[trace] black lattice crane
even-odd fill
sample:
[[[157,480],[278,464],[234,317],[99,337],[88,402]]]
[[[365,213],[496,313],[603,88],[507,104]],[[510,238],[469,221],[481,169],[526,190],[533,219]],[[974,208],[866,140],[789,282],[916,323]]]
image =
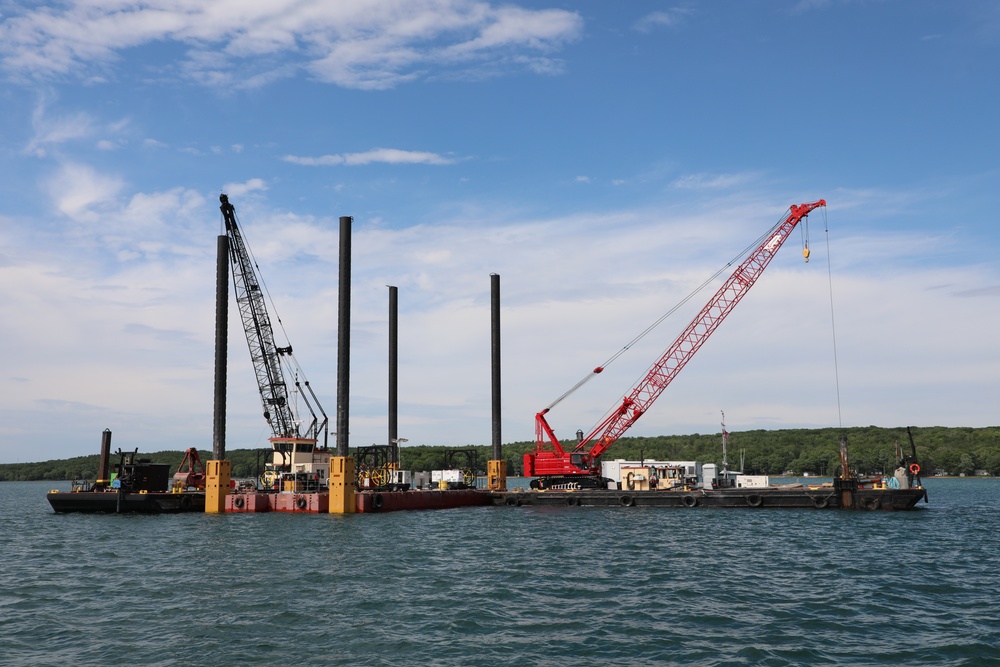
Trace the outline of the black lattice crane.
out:
[[[317,438],[320,430],[326,430],[327,419],[308,383],[295,379],[295,388],[305,387],[323,418],[321,423],[305,391],[300,393],[313,418],[305,433],[300,432],[300,425],[289,399],[289,388],[283,369],[283,361],[294,362],[291,346],[277,347],[261,284],[240,230],[235,211],[226,194],[220,194],[220,202],[230,249],[230,259],[237,305],[244,328],[263,408],[263,415],[271,428],[274,438]]]

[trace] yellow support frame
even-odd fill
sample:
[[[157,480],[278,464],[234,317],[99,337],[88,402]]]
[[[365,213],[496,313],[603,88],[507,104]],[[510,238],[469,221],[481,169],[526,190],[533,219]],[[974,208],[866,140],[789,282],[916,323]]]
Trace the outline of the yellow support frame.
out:
[[[206,489],[205,513],[225,513],[225,500],[230,491],[231,477],[231,462],[227,460],[208,460],[206,464]]]
[[[355,471],[355,462],[353,457],[342,457],[338,456],[330,458],[329,497],[330,495],[329,514],[347,514],[356,512]]]
[[[491,460],[487,462],[488,488],[491,491],[507,491],[506,481],[507,477],[506,464],[506,460]]]

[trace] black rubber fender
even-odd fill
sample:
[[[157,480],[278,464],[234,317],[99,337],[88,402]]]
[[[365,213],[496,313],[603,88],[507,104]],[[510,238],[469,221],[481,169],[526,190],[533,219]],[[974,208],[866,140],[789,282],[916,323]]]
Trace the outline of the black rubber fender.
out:
[[[234,499],[233,504],[236,509],[243,509],[245,506],[245,498],[241,495],[237,495]]]
[[[384,499],[381,493],[376,493],[372,498],[372,505],[374,509],[381,509],[384,503]]]
[[[298,509],[305,509],[308,505],[308,500],[303,496],[298,496],[296,500],[296,505]]]
[[[682,497],[682,504],[686,507],[690,508],[698,506],[698,498],[693,495],[689,494]]]
[[[751,494],[746,497],[746,501],[748,506],[756,508],[761,507],[763,503],[763,498],[759,495],[755,494]]]
[[[635,502],[634,498],[630,495],[627,494],[619,496],[619,504],[624,507],[630,507],[634,506]]]

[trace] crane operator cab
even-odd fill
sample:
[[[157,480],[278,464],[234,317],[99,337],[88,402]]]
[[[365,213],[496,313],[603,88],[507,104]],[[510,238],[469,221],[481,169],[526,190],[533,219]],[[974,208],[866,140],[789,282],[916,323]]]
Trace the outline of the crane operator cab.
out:
[[[570,464],[582,471],[590,471],[592,467],[592,458],[587,454],[580,452],[572,452],[570,455]]]

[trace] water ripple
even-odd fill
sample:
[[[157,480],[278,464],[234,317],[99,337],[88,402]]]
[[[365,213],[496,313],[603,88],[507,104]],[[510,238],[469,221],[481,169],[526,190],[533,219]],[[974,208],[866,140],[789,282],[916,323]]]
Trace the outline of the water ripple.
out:
[[[645,508],[479,508],[366,516],[196,515],[154,517],[54,515],[43,498],[51,484],[0,483],[0,547],[6,566],[0,570],[0,664],[23,665],[357,665],[582,665],[639,663],[659,665],[1000,665],[1000,577],[994,562],[1000,546],[1000,483],[996,480],[930,480],[931,505],[912,513],[719,510],[682,511]]]

